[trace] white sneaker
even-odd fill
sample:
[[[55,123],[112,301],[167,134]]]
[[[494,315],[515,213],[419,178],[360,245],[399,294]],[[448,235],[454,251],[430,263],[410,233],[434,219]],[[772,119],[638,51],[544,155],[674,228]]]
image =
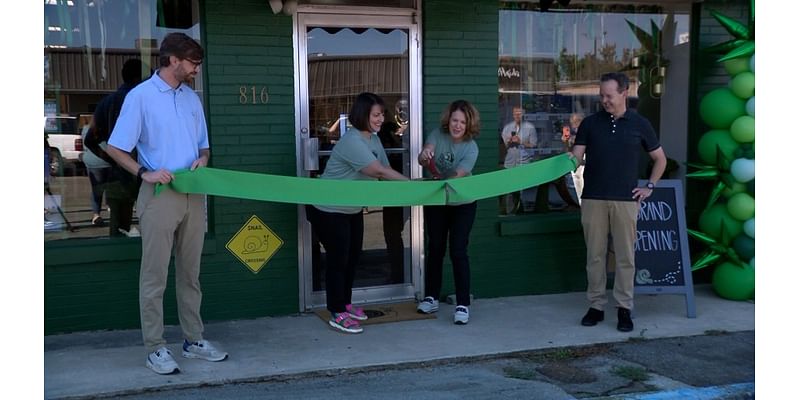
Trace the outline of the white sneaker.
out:
[[[155,372],[162,375],[180,372],[179,366],[172,357],[172,353],[165,347],[162,347],[157,350],[149,354],[146,361],[146,366]]]
[[[182,356],[186,358],[190,358],[203,359],[209,361],[215,362],[224,360],[228,357],[228,353],[217,349],[209,342],[207,340],[203,340],[196,342],[190,343],[186,340],[184,340]]]
[[[418,305],[417,310],[418,313],[429,314],[438,311],[439,305],[439,301],[430,296],[426,296]]]
[[[136,227],[131,227],[129,231],[127,231],[121,228],[118,228],[119,232],[127,236],[132,238],[135,237],[141,237],[140,233]]]
[[[461,325],[467,324],[469,320],[469,310],[467,306],[462,306],[460,305],[455,308],[454,317],[454,323]]]

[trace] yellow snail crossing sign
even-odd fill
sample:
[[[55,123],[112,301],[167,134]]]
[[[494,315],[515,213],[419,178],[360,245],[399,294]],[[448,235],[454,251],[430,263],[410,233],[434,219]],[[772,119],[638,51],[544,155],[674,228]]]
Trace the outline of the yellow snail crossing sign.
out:
[[[283,241],[260,220],[257,216],[253,215],[235,235],[230,240],[225,247],[249,268],[253,273],[258,273],[260,270],[278,250],[283,245]]]

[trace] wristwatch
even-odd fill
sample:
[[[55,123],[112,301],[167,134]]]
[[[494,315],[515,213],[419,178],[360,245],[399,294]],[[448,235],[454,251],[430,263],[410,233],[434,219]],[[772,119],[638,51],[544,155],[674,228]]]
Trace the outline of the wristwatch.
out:
[[[647,188],[651,190],[654,190],[655,186],[656,185],[652,182],[648,181],[646,185]]]
[[[143,166],[141,167],[140,167],[137,173],[137,177],[140,179],[142,179],[142,175],[146,172],[147,172],[147,169]]]

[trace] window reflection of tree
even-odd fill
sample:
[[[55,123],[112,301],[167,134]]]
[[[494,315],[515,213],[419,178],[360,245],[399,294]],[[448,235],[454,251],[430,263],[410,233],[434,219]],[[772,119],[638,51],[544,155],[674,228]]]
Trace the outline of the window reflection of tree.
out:
[[[629,107],[635,109],[640,105],[638,94],[640,84],[637,72],[631,68],[632,60],[643,52],[642,45],[631,32],[626,21],[636,24],[649,32],[651,28],[651,19],[658,27],[667,20],[668,11],[659,5],[599,4],[574,4],[568,7],[554,6],[547,12],[541,12],[538,2],[500,2],[499,47],[499,112],[498,137],[504,126],[511,118],[512,106],[523,106],[526,120],[534,124],[539,138],[534,160],[539,160],[562,153],[565,148],[561,138],[561,128],[568,124],[569,115],[576,112],[588,115],[600,110],[598,79],[603,72],[626,71],[631,80]],[[523,200],[527,202],[525,211],[545,212],[549,209],[568,209],[569,201],[564,201],[562,186],[558,191],[551,190],[547,194],[532,188],[523,192]],[[681,20],[688,31],[689,11],[687,7],[685,11],[675,11],[675,20]],[[498,139],[498,164],[502,166],[505,155],[502,139]],[[572,198],[577,199],[572,183],[568,182]],[[536,204],[536,199],[547,204]]]

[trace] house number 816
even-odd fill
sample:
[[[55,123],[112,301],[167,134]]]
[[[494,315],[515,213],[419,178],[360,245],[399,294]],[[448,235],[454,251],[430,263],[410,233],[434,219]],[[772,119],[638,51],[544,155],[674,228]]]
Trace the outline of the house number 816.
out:
[[[240,86],[239,91],[239,104],[265,104],[268,102],[269,98],[266,87],[262,87],[257,95],[257,88],[254,86],[246,87],[248,86]]]

